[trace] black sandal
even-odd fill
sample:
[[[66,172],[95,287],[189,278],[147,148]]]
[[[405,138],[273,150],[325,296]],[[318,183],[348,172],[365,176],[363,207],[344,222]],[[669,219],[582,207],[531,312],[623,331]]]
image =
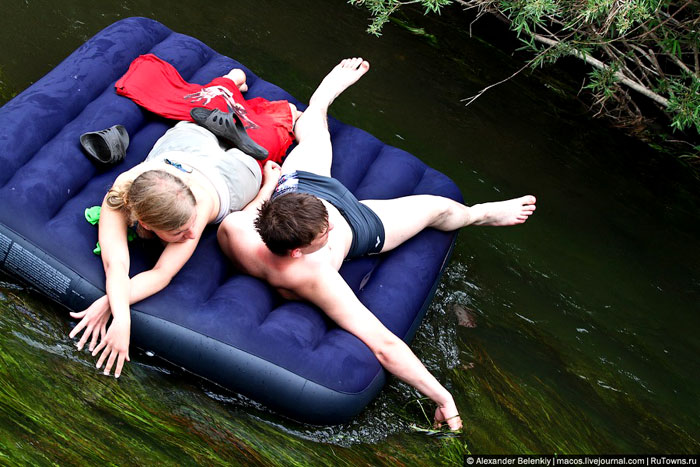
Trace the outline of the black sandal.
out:
[[[228,141],[243,152],[257,160],[265,160],[268,156],[268,151],[251,139],[238,116],[233,112],[223,112],[217,109],[213,110],[201,107],[197,107],[190,110],[190,115],[196,123],[205,128],[217,136]]]
[[[80,136],[80,142],[83,148],[89,157],[100,165],[106,166],[115,164],[124,159],[129,143],[129,136],[124,126],[120,125],[115,125],[110,128],[98,131],[85,133]]]

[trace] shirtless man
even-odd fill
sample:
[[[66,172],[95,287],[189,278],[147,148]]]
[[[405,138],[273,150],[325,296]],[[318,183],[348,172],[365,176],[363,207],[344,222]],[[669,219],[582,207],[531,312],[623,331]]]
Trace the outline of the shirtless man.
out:
[[[311,98],[309,107],[297,121],[295,134],[299,144],[289,155],[280,169],[282,177],[274,190],[263,188],[256,199],[243,210],[226,216],[218,231],[218,238],[223,251],[245,272],[267,281],[288,298],[303,298],[315,304],[341,327],[359,338],[370,348],[384,368],[417,389],[436,403],[435,421],[439,425],[446,421],[452,430],[461,429],[462,423],[452,396],[428,371],[405,343],[386,328],[357,298],[338,272],[344,259],[393,249],[427,227],[450,231],[469,225],[512,225],[524,222],[535,211],[535,197],[528,196],[501,202],[480,204],[469,207],[440,196],[419,195],[389,200],[364,200],[359,202],[338,182],[330,177],[332,150],[327,124],[327,109],[336,97],[369,70],[369,63],[359,58],[345,59],[327,75]]]

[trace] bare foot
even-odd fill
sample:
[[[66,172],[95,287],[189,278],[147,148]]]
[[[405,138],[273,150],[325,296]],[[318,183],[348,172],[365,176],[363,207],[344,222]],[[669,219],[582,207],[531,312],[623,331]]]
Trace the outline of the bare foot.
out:
[[[323,80],[310,99],[310,105],[316,105],[329,106],[337,96],[341,94],[346,89],[357,81],[369,70],[369,62],[365,61],[361,58],[348,58],[343,60],[335,67],[331,71]]]
[[[524,223],[534,212],[536,208],[535,204],[536,198],[530,194],[522,197],[504,201],[479,204],[470,207],[474,220],[471,225],[498,226],[509,226]]]
[[[227,73],[224,77],[228,78],[233,81],[241,92],[247,92],[248,88],[246,81],[246,77],[245,73],[242,69],[234,68]]]

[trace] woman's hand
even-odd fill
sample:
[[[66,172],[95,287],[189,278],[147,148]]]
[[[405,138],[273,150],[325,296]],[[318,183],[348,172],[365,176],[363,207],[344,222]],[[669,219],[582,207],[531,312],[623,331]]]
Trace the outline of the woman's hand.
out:
[[[89,350],[93,351],[100,337],[104,338],[107,332],[107,326],[110,316],[110,311],[109,302],[106,294],[92,303],[87,309],[80,312],[71,312],[69,315],[75,319],[80,319],[79,323],[72,330],[69,335],[70,338],[74,338],[83,330],[85,330],[80,340],[76,345],[78,350],[82,350],[86,342],[90,339]]]
[[[109,375],[116,360],[116,365],[114,373],[115,378],[119,377],[125,361],[130,361],[129,355],[130,327],[130,319],[115,318],[109,328],[105,336],[91,354],[95,356],[102,351],[95,368],[100,368],[105,360],[107,359],[104,370],[104,374]]]

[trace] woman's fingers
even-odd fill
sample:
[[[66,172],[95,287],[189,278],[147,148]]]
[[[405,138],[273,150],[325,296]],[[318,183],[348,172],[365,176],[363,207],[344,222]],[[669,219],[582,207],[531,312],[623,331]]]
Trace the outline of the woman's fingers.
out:
[[[122,354],[119,354],[116,367],[115,369],[114,376],[115,378],[119,378],[120,375],[125,362],[128,358],[128,354]]]
[[[92,339],[89,346],[89,351],[93,351],[98,342],[98,340],[100,336],[101,331],[97,328],[93,328],[92,333]]]
[[[73,338],[88,324],[88,320],[84,319],[83,317],[84,315],[86,312],[75,313],[75,315],[82,314],[83,316],[73,316],[74,315],[71,311],[70,315],[77,319],[82,318],[81,320],[73,329],[69,334],[69,338]]]
[[[102,349],[106,346],[106,339],[102,339],[101,341],[95,349],[93,350],[92,355],[93,357],[97,355],[100,351]],[[98,369],[101,365],[101,360],[99,363],[98,361],[97,367]]]
[[[81,319],[84,317],[88,310],[87,309],[80,312],[69,312],[70,316],[75,319]]]
[[[91,326],[87,326],[84,332],[79,341],[76,345],[78,350],[82,350],[85,344],[89,338],[94,328]]]
[[[113,349],[111,349],[109,357],[105,366],[103,374],[105,375],[109,375],[113,366],[118,355],[118,353]]]

